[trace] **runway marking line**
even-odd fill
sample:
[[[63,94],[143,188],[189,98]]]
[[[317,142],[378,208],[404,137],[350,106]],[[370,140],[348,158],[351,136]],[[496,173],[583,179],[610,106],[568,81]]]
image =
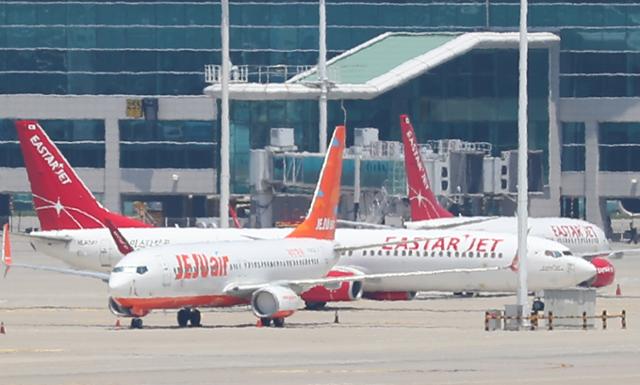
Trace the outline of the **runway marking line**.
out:
[[[62,349],[34,348],[36,349],[21,349],[3,348],[5,349],[0,349],[0,354],[19,353],[57,353],[64,352],[64,350]]]

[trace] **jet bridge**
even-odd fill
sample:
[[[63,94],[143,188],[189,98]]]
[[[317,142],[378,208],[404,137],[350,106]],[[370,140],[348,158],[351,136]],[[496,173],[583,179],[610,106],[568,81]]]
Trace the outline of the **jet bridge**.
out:
[[[486,206],[488,201],[505,206],[501,211],[513,209],[514,205],[509,196],[515,194],[517,152],[507,151],[498,156],[493,156],[491,144],[484,142],[467,142],[456,139],[447,139],[425,142],[419,146],[434,194],[449,200],[449,206],[463,207],[475,214],[491,213]],[[342,181],[341,217],[380,224],[386,216],[409,218],[408,207],[406,203],[407,185],[402,142],[378,140],[378,129],[369,127],[355,129],[355,145],[345,150]],[[274,222],[296,220],[287,216],[294,212],[304,216],[308,200],[293,201],[291,197],[310,196],[315,186],[323,161],[323,154],[294,151],[292,128],[273,128],[271,134],[271,145],[263,149],[251,150],[250,161],[250,186],[253,198],[255,226],[272,226]],[[285,212],[285,217],[274,214],[273,206],[281,199],[289,200],[289,204],[275,212]],[[360,191],[358,218],[354,217],[353,203],[357,201],[354,196],[355,191]],[[542,190],[541,177],[537,184],[530,184]],[[541,173],[541,154],[538,154],[538,165]]]

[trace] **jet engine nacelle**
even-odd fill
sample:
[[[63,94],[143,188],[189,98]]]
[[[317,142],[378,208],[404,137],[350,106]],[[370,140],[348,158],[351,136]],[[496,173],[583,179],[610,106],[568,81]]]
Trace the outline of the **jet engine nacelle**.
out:
[[[268,286],[254,292],[251,299],[251,306],[254,314],[260,318],[284,318],[292,315],[295,311],[301,307],[301,301],[299,296],[289,288],[281,286]]]
[[[143,317],[150,312],[146,310],[142,311],[134,311],[130,308],[123,307],[114,300],[111,296],[108,303],[109,310],[115,315],[121,317]]]
[[[321,285],[315,286],[301,294],[302,299],[308,304],[311,303],[323,303],[337,301],[351,301],[360,299],[362,297],[363,289],[362,281],[350,281],[336,284],[338,287],[328,287]],[[359,272],[354,270],[340,269],[333,269],[326,275],[329,277],[349,277],[359,275]]]
[[[615,276],[615,268],[608,259],[601,257],[598,257],[591,259],[591,263],[596,267],[596,275],[594,280],[587,286],[597,288],[607,286],[613,283]]]
[[[379,291],[377,292],[364,292],[362,297],[366,299],[376,300],[383,301],[400,301],[411,300],[415,298],[417,293],[414,291],[390,292]]]

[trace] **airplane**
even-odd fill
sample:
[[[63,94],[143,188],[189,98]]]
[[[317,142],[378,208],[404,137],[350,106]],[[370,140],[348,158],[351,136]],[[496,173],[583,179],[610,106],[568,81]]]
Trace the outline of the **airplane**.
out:
[[[142,317],[156,309],[179,309],[177,317],[179,326],[201,326],[200,307],[224,307],[248,304],[263,325],[284,326],[285,319],[301,307],[300,293],[311,287],[366,280],[375,281],[416,276],[433,276],[446,273],[462,273],[508,271],[507,275],[513,275],[514,263],[508,264],[501,260],[500,266],[483,266],[476,268],[374,273],[366,273],[355,276],[327,276],[342,254],[373,247],[386,247],[397,242],[387,242],[377,245],[368,244],[360,247],[344,247],[335,242],[336,221],[340,196],[340,181],[346,134],[344,126],[338,126],[334,131],[306,219],[282,239],[274,239],[189,243],[154,247],[135,251],[108,217],[105,222],[118,249],[124,256],[110,274],[90,272],[97,278],[108,280],[110,293],[109,308],[115,315],[132,317],[131,328],[142,328]],[[3,232],[3,264],[13,266],[72,273],[60,268],[13,263],[10,253],[4,251],[9,245],[7,226]],[[587,279],[594,271],[580,271]],[[85,272],[76,273],[86,276]]]
[[[371,230],[337,229],[337,241],[343,246],[356,247],[362,238],[377,244],[400,242],[393,246],[377,247],[346,253],[338,264],[329,272],[329,276],[356,276],[368,273],[377,273],[491,266],[496,266],[516,254],[514,235],[452,230],[416,231],[398,229],[392,230]],[[31,232],[27,237],[35,249],[62,260],[77,270],[108,273],[123,256],[115,247],[106,225],[98,221],[82,221],[74,219],[77,213],[84,212],[95,218],[105,217],[111,219],[118,215],[101,206],[84,204],[87,200],[96,200],[36,121],[19,121],[16,125],[24,156],[46,162],[31,144],[33,135],[38,135],[37,142],[42,142],[57,161],[63,163],[70,181],[64,190],[56,188],[61,184],[57,176],[46,168],[40,173],[29,173],[29,179],[50,178],[48,190],[36,189],[40,184],[32,184],[34,194],[53,202],[65,202],[59,210],[45,209],[37,210],[38,217],[46,222],[67,225],[57,230]],[[320,307],[330,301],[348,301],[363,298],[383,300],[412,299],[419,290],[465,290],[502,291],[515,289],[515,277],[510,285],[492,278],[460,274],[448,274],[447,279],[419,278],[390,281],[350,281],[330,290],[323,286],[313,287],[301,295],[310,308]],[[226,229],[123,227],[116,226],[134,249],[150,248],[165,245],[199,242],[205,239],[211,242],[228,240],[269,239],[282,238],[291,230],[285,229]],[[567,249],[557,244],[532,238],[528,261],[530,265],[529,287],[543,289],[546,282],[554,287],[569,287],[593,278],[593,266],[574,261]],[[571,273],[554,283],[554,269]],[[61,194],[71,194],[77,198],[67,203]],[[499,240],[494,248],[487,245],[495,240]],[[57,219],[64,216],[72,217],[63,221]],[[425,239],[435,239],[429,243]],[[555,258],[560,253],[563,258]]]

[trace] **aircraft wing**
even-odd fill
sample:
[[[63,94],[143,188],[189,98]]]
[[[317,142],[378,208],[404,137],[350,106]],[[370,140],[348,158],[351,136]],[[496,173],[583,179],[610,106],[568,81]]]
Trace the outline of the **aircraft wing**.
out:
[[[3,228],[1,251],[1,255],[2,257],[1,262],[5,267],[4,276],[6,277],[10,267],[30,269],[35,270],[56,272],[66,274],[100,279],[105,282],[108,282],[109,278],[109,274],[92,271],[85,271],[68,268],[48,266],[35,265],[19,263],[13,263],[11,249],[10,234],[6,223]]]
[[[628,249],[619,249],[602,252],[575,253],[572,255],[588,260],[598,257],[603,257],[611,259],[621,259],[625,254],[634,253],[640,253],[640,248],[630,248]]]
[[[71,237],[67,235],[57,235],[52,233],[46,232],[33,232],[31,233],[11,233],[11,237],[16,237],[23,238],[27,240],[37,239],[56,243],[67,243],[72,241]]]
[[[395,228],[395,227],[388,225],[376,224],[364,222],[356,221],[352,221],[348,220],[338,219],[337,222],[339,224],[350,227],[364,228],[377,229],[391,229]]]
[[[108,283],[110,274],[92,271],[77,270],[75,269],[59,267],[36,265],[17,263],[12,263],[9,265],[5,265],[5,276],[10,268],[22,268],[34,270],[54,272],[65,274],[92,278],[101,280]]]
[[[481,223],[496,218],[494,217],[449,217],[447,218],[441,218],[419,221],[405,222],[405,226],[407,229],[420,230],[425,230],[448,229],[466,225]]]
[[[268,286],[276,285],[289,287],[295,292],[300,293],[314,286],[321,285],[333,285],[353,281],[381,280],[395,278],[421,276],[431,276],[443,274],[458,273],[467,273],[497,271],[502,270],[511,269],[512,265],[499,267],[473,268],[443,269],[439,270],[389,273],[367,274],[349,276],[329,277],[310,279],[284,280],[254,284],[230,284],[223,291],[227,294],[243,297],[248,297],[255,291]]]

